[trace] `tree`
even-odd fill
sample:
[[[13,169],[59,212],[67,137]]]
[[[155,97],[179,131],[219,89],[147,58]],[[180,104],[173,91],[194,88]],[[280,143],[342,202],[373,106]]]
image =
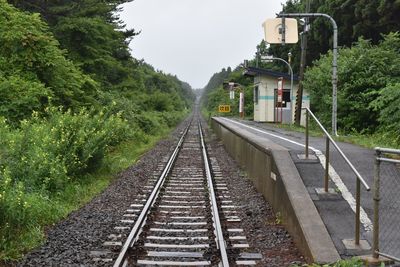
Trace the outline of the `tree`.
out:
[[[382,122],[388,122],[389,118],[384,118],[380,109],[389,110],[392,104],[383,99],[394,87],[390,85],[400,81],[400,57],[399,50],[400,35],[398,33],[386,35],[379,45],[373,45],[370,41],[360,38],[358,42],[351,48],[341,49],[338,64],[338,70],[340,78],[338,96],[338,125],[341,130],[349,131],[356,130],[354,131],[372,132],[377,130]],[[326,126],[330,121],[331,99],[330,69],[333,55],[330,53],[314,63],[314,66],[308,69],[305,75],[304,87],[310,89],[311,105]],[[392,44],[398,44],[393,47]],[[383,89],[387,87],[392,89]]]
[[[15,122],[27,117],[34,110],[40,111],[50,104],[63,106],[67,108],[72,108],[96,103],[93,97],[97,89],[96,83],[88,76],[83,74],[71,61],[66,59],[64,51],[59,48],[59,44],[50,32],[47,26],[37,14],[29,14],[21,12],[4,1],[0,0],[0,90],[2,105],[0,115],[5,116]]]
[[[283,7],[283,12],[288,13],[296,13],[305,12],[306,2],[310,1],[310,12],[315,13],[324,13],[329,15],[334,18],[338,26],[338,40],[339,46],[346,47],[351,47],[353,43],[357,41],[359,37],[370,40],[372,44],[378,44],[382,39],[382,34],[388,34],[399,30],[398,26],[400,23],[400,2],[392,0],[371,1],[369,0],[335,0],[329,1],[317,0],[288,0]],[[321,55],[326,54],[332,47],[332,27],[329,21],[325,18],[310,19],[311,30],[308,36],[307,65],[310,65],[312,61],[319,59]],[[287,58],[287,53],[291,50],[293,57],[293,68],[295,72],[298,70],[298,62],[300,62],[300,43],[293,45],[287,45],[283,46],[278,44],[271,45],[269,50],[272,55],[283,58]]]
[[[91,75],[94,79],[102,84],[102,87],[108,90],[115,86],[116,87],[127,79],[134,64],[130,55],[128,45],[130,41],[137,33],[133,29],[123,30],[124,26],[117,15],[119,5],[126,2],[130,2],[132,0],[74,0],[70,1],[60,0],[53,1],[39,0],[24,1],[18,0],[9,0],[9,2],[24,10],[32,12],[39,12],[49,25],[52,32],[60,43],[62,48],[67,50],[68,58],[72,60],[80,66],[85,73]]]

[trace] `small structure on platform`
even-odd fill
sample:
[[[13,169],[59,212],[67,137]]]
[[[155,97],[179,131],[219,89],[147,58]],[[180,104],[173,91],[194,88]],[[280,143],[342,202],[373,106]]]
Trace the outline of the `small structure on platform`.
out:
[[[250,76],[254,77],[254,90],[253,94],[254,104],[254,121],[261,122],[272,122],[293,123],[294,121],[296,94],[298,90],[298,76],[293,76],[293,92],[291,92],[291,77],[289,74],[255,67],[247,67],[244,71],[244,75]],[[309,94],[305,89],[303,92],[302,107],[310,108]],[[302,111],[301,116],[301,125],[305,125],[305,111]]]

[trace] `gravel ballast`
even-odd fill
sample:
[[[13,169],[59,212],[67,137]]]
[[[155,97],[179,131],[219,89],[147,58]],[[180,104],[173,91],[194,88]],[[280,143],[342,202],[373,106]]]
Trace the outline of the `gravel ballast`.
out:
[[[181,123],[170,137],[157,143],[153,149],[143,155],[137,163],[120,174],[104,192],[80,209],[72,213],[64,220],[47,231],[47,240],[42,246],[34,250],[15,265],[22,266],[112,266],[112,263],[100,262],[95,262],[90,252],[104,250],[103,243],[108,240],[109,235],[115,233],[114,229],[132,200],[139,194],[149,178],[153,175],[161,159],[171,153],[179,137],[180,133],[190,120],[185,121]],[[288,266],[293,263],[300,264],[304,263],[304,259],[295,246],[292,239],[283,226],[279,224],[279,217],[274,214],[270,206],[255,189],[251,182],[224,149],[222,145],[215,137],[206,130],[206,140],[210,149],[210,155],[216,158],[223,175],[228,177],[228,187],[232,195],[244,228],[246,236],[252,250],[262,253],[263,259],[256,266]]]

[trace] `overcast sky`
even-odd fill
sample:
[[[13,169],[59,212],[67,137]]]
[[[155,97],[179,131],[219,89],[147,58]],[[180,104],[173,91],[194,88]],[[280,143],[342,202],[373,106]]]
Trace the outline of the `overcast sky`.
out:
[[[235,67],[246,59],[250,59],[254,55],[257,44],[264,38],[262,24],[266,18],[274,18],[276,13],[281,12],[281,4],[286,0],[140,0],[136,0],[124,5],[121,18],[129,27],[142,32],[131,43],[132,55],[138,59],[143,59],[157,69],[167,73],[177,75],[179,79],[187,82],[194,88],[203,88],[213,74],[228,66]]]

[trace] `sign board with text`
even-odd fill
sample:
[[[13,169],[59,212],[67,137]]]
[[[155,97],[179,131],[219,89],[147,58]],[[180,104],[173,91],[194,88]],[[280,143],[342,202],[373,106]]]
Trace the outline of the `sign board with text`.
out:
[[[230,105],[219,105],[218,110],[220,113],[229,113],[231,110]]]

